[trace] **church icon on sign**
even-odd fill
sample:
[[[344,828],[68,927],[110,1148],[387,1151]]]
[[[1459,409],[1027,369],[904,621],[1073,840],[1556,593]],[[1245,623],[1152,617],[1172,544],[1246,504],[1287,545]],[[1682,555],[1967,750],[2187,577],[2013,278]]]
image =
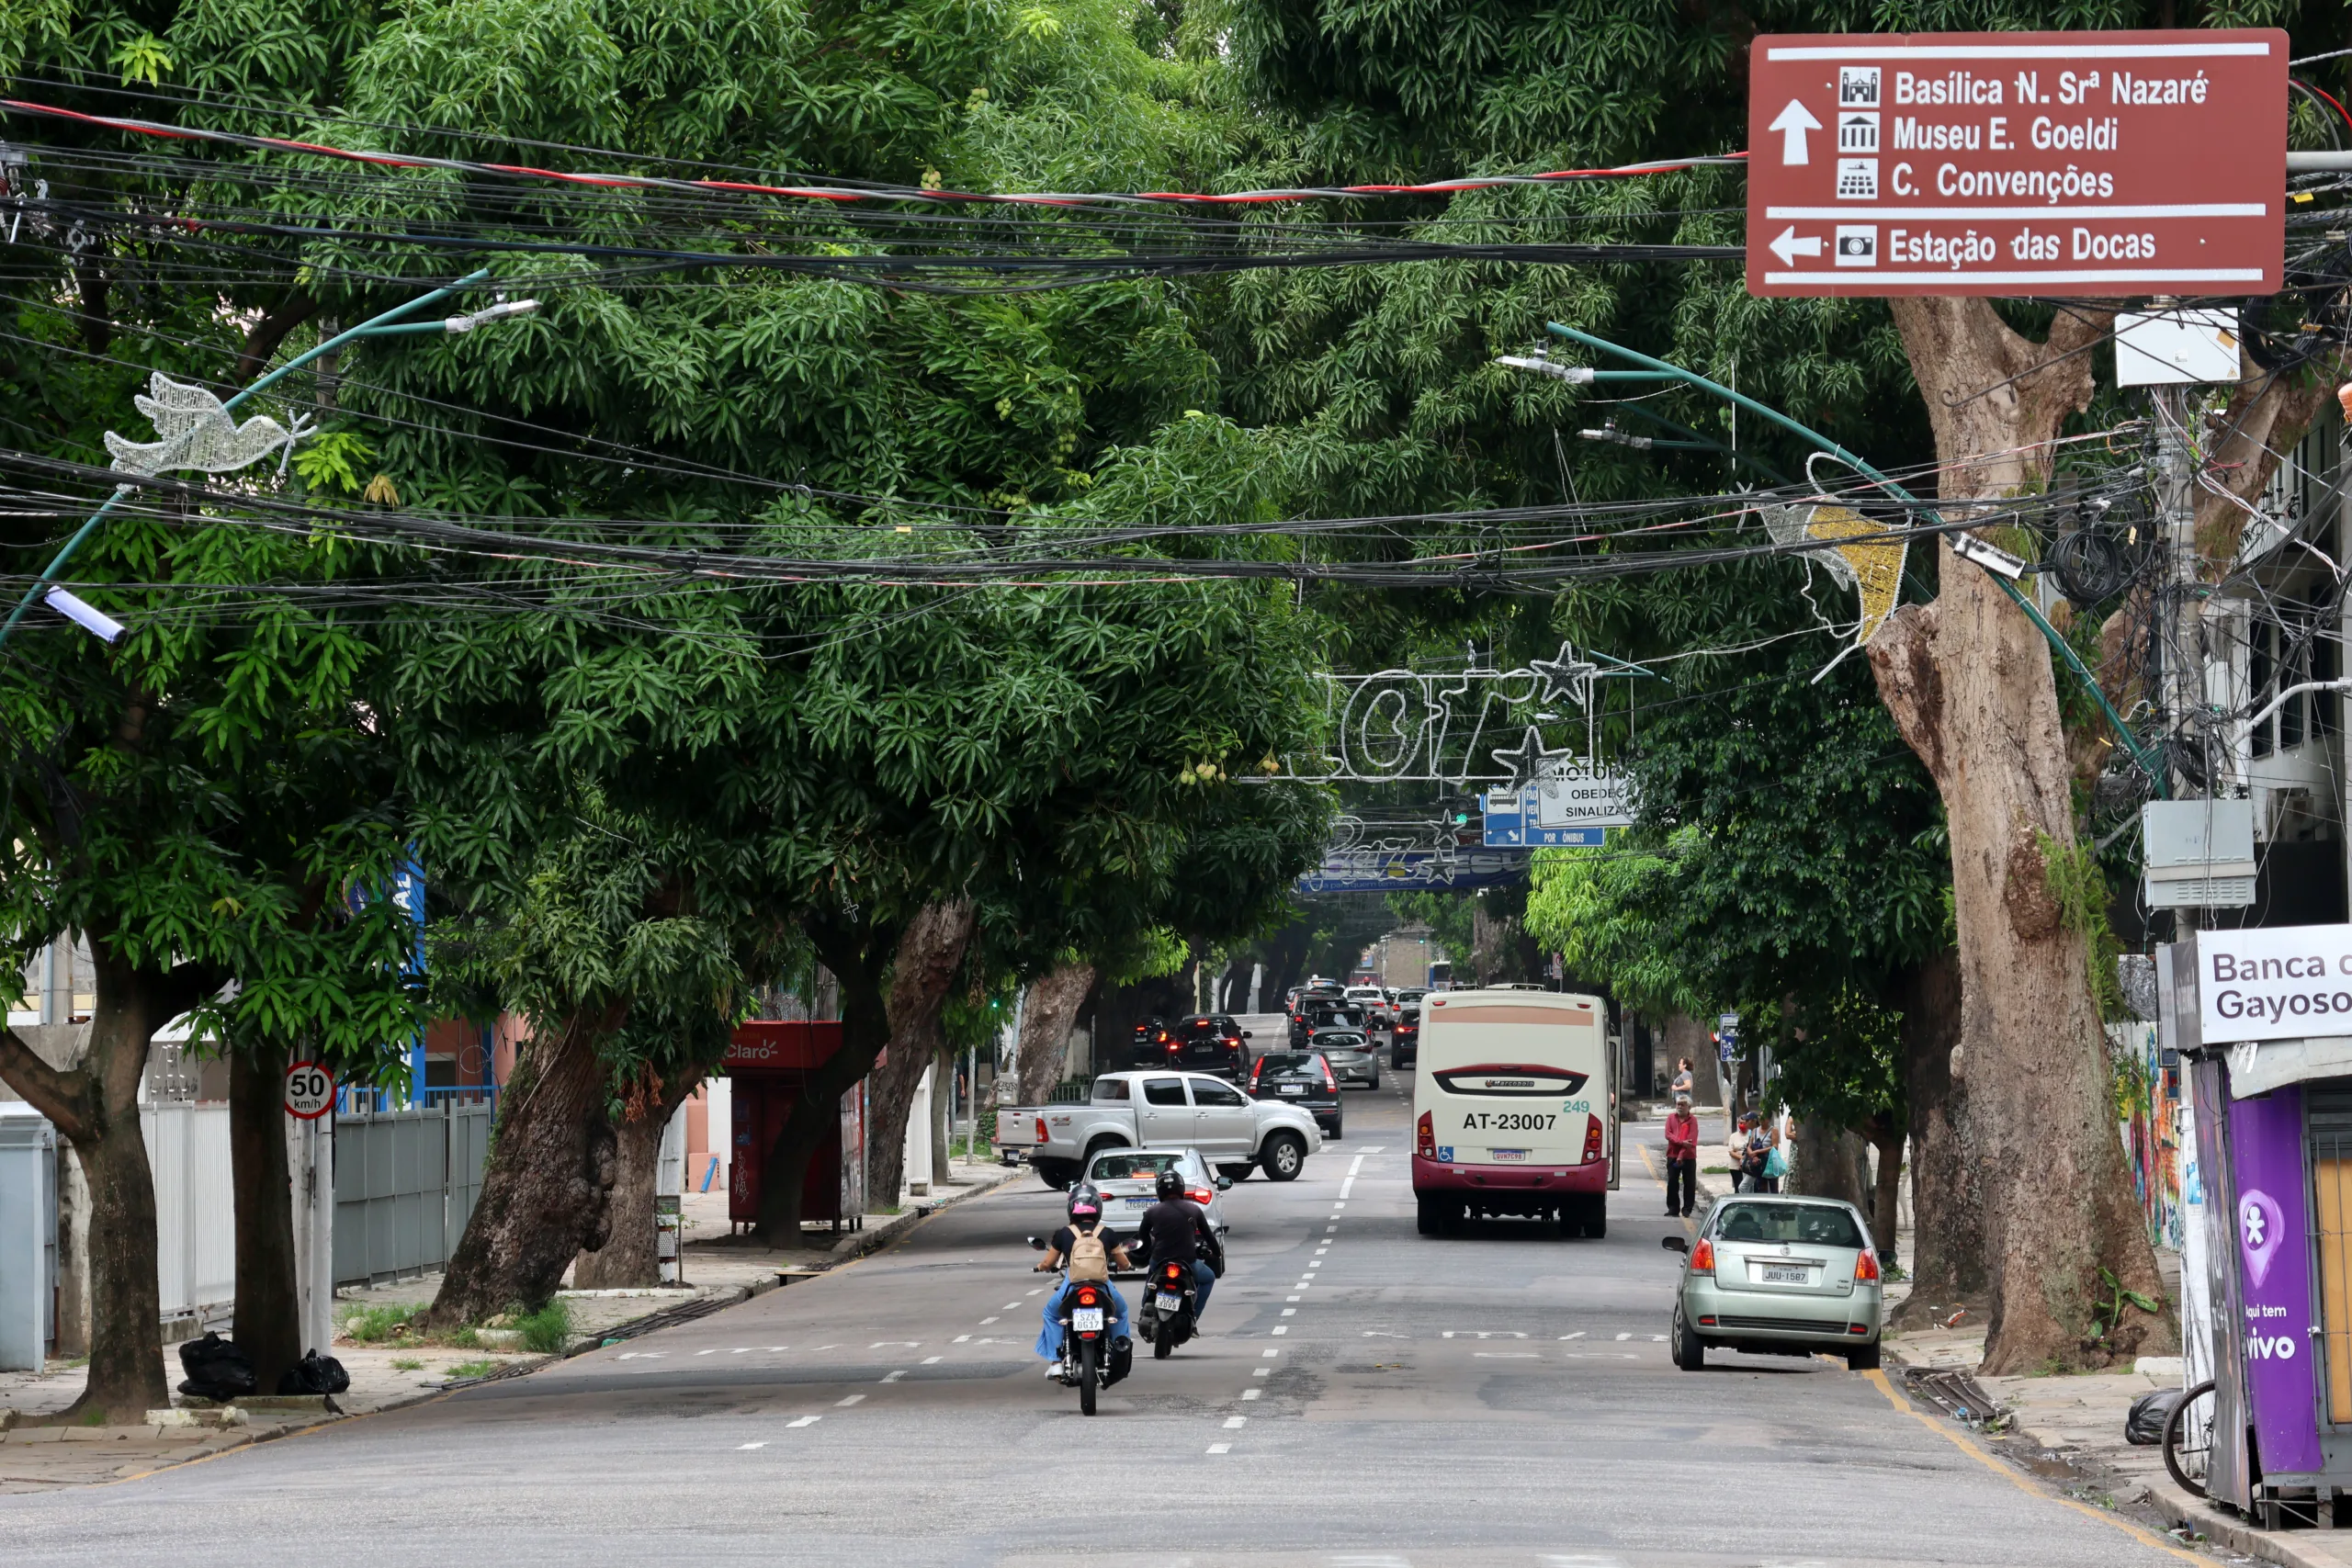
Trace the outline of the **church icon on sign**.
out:
[[[1881,67],[1840,65],[1839,72],[1838,106],[1841,110],[1850,108],[1875,109],[1881,107]]]

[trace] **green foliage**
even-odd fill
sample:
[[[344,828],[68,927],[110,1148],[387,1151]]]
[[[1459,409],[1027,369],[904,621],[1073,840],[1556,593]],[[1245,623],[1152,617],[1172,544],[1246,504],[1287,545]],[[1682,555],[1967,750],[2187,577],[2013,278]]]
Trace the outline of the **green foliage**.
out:
[[[2105,1021],[2126,1021],[2133,1017],[2122,993],[2117,961],[2124,947],[2112,930],[2108,914],[2111,893],[2108,877],[2092,845],[2081,842],[2064,850],[2046,832],[2036,831],[2036,840],[2046,884],[2065,928],[2084,937],[2088,987]]]
[[[356,1310],[343,1316],[339,1324],[340,1332],[357,1345],[368,1345],[401,1337],[408,1332],[411,1320],[424,1311],[423,1303],[387,1303]]]
[[[541,1354],[560,1354],[570,1343],[572,1328],[569,1302],[555,1296],[534,1312],[517,1314],[513,1325],[522,1333],[524,1348]]]

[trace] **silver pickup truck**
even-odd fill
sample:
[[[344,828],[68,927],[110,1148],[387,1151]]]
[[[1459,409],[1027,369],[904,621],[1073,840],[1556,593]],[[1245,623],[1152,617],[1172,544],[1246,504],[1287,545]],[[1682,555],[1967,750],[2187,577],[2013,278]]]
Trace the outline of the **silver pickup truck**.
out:
[[[1008,1165],[1026,1159],[1050,1186],[1067,1187],[1097,1151],[1115,1147],[1194,1147],[1225,1176],[1242,1179],[1255,1168],[1277,1182],[1295,1179],[1323,1141],[1312,1115],[1291,1105],[1252,1100],[1221,1078],[1200,1073],[1140,1070],[1104,1075],[1094,1081],[1091,1100],[1080,1103],[998,1108],[996,1140],[1000,1160]]]

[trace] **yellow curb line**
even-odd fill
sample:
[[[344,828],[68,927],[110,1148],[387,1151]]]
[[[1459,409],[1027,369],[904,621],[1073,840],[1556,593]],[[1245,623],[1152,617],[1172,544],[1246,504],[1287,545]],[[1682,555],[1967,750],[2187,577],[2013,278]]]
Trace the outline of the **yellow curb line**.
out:
[[[2142,1543],[2188,1562],[2210,1566],[2213,1560],[2185,1549],[2177,1542],[2100,1508],[2050,1491],[2011,1468],[1964,1433],[1954,1429],[1948,1422],[1920,1411],[1894,1389],[1883,1371],[1873,1369],[1863,1373],[1899,1412],[1922,1423],[2024,1493],[2061,1505],[2125,1532]]]

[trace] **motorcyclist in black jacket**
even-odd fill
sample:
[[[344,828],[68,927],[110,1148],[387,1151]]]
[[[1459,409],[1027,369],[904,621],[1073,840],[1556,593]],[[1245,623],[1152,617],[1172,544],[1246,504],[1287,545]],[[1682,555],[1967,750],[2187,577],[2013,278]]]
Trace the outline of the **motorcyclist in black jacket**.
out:
[[[1225,1260],[1223,1248],[1203,1208],[1186,1199],[1182,1173],[1172,1166],[1158,1172],[1154,1187],[1159,1201],[1142,1214],[1137,1227],[1143,1252],[1141,1265],[1146,1270],[1172,1259],[1191,1264],[1196,1282],[1194,1321],[1195,1331]]]

